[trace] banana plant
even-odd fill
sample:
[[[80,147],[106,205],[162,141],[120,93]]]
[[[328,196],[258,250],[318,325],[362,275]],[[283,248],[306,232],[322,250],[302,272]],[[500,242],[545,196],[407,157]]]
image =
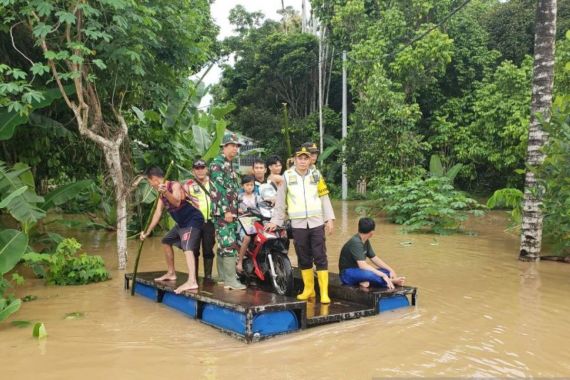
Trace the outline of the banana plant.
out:
[[[205,110],[201,109],[200,104],[203,98],[208,92],[209,87],[188,80],[169,94],[168,101],[155,109],[141,110],[134,106],[133,113],[140,124],[145,126],[141,142],[150,145],[155,149],[146,149],[138,153],[142,160],[139,165],[144,166],[154,165],[165,166],[167,161],[173,160],[179,165],[190,168],[193,162],[198,156],[208,161],[218,154],[221,142],[227,126],[226,115],[236,108],[232,103],[212,106]],[[168,147],[168,155],[163,152],[164,147]]]
[[[440,156],[436,154],[433,154],[430,159],[430,164],[429,168],[430,170],[430,176],[435,177],[447,177],[453,184],[455,178],[463,167],[463,164],[459,163],[446,170],[443,165]]]
[[[5,163],[0,162],[0,195],[4,199],[3,204],[12,217],[20,223],[23,231],[27,234],[36,223],[46,215],[45,211],[39,206],[44,202],[44,198],[37,195],[34,188],[33,177],[31,182],[29,176],[29,167],[22,164],[15,165],[11,170],[6,167]],[[26,190],[22,191],[25,186]]]
[[[0,231],[0,322],[4,320],[9,316],[19,310],[22,301],[13,297],[13,295],[6,293],[11,284],[5,279],[5,275],[13,269],[20,260],[27,249],[28,245],[28,239],[25,233],[11,229]]]
[[[4,162],[0,162],[0,209],[6,209],[9,213],[20,225],[22,230],[29,238],[34,235],[38,235],[35,229],[39,221],[45,217],[48,211],[54,207],[60,206],[73,199],[90,186],[93,182],[89,180],[78,181],[61,186],[49,193],[44,197],[37,195],[35,191],[34,179],[29,166],[22,163],[17,163],[9,170]]]
[[[340,140],[330,135],[325,134],[323,139],[326,147],[321,155],[320,153],[318,160],[321,167],[326,176],[332,180],[340,171],[342,167],[342,163],[339,159],[331,160],[327,159],[332,158],[333,154],[337,153],[337,155],[342,152],[342,147],[345,141],[341,139]]]

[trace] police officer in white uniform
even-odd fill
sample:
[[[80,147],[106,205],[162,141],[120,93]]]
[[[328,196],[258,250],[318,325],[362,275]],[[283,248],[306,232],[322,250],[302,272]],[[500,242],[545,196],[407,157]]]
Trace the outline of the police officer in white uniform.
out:
[[[316,268],[320,291],[320,302],[326,304],[331,303],[328,293],[328,263],[325,244],[325,231],[330,234],[333,228],[334,212],[328,195],[328,191],[321,180],[321,176],[318,170],[311,169],[311,153],[306,146],[302,146],[295,154],[295,165],[289,169],[283,174],[284,182],[278,189],[276,203],[271,221],[266,228],[272,231],[277,226],[283,226],[284,222],[287,217],[291,220],[292,232],[299,265],[304,283],[304,291],[296,297],[300,300],[306,300],[315,297],[313,263]]]

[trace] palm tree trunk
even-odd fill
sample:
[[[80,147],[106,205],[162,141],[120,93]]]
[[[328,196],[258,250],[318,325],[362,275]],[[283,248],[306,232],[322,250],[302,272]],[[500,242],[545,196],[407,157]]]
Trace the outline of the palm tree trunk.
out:
[[[535,25],[534,66],[533,73],[531,109],[531,118],[528,137],[525,184],[521,233],[521,242],[519,254],[519,260],[526,261],[539,261],[542,242],[543,215],[541,210],[543,189],[537,181],[533,169],[540,166],[546,158],[541,148],[548,143],[548,134],[542,129],[538,114],[546,122],[550,120],[552,100],[552,93],[554,74],[556,19],[557,5],[555,0],[538,0]]]

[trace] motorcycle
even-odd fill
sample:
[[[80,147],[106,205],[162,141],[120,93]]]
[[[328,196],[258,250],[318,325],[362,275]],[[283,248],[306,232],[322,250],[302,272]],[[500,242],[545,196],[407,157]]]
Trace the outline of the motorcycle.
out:
[[[260,281],[266,284],[270,284],[275,292],[280,295],[291,295],[293,292],[293,278],[292,267],[288,256],[289,240],[287,236],[287,231],[283,228],[278,228],[273,232],[265,231],[264,226],[271,218],[271,208],[268,203],[262,202],[257,209],[249,208],[247,213],[237,218],[246,233],[252,238],[244,256],[243,265],[243,272],[238,274],[240,281],[246,285],[252,281]]]

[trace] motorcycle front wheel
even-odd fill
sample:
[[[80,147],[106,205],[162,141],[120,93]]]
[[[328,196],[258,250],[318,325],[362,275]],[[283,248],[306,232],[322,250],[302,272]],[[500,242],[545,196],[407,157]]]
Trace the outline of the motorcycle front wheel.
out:
[[[291,295],[293,292],[293,278],[292,267],[289,258],[283,254],[276,253],[272,255],[272,256],[276,277],[272,279],[274,291],[280,295]]]

